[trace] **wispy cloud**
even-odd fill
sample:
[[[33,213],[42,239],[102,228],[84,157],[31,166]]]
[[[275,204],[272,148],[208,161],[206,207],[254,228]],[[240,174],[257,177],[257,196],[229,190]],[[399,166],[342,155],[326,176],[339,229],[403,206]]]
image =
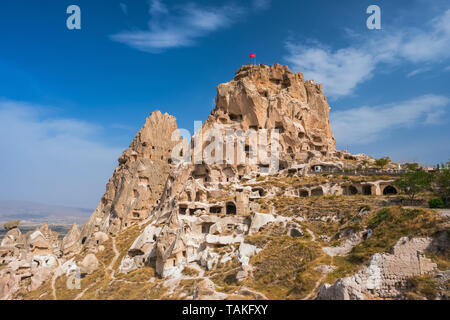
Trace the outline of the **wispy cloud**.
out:
[[[252,0],[253,9],[254,8],[258,10],[265,10],[269,8],[271,4],[271,0]]]
[[[123,3],[119,3],[119,5],[123,13],[126,15],[128,14],[128,9],[127,5]]]
[[[327,95],[334,97],[347,95],[351,93],[354,87],[361,82],[371,78],[375,65],[371,54],[363,50],[351,48],[340,49],[334,52],[328,48],[320,46],[310,47],[302,45],[296,45],[288,42],[287,47],[289,55],[286,59],[292,66],[292,70],[303,72],[306,78],[313,79],[317,82],[323,83]]]
[[[26,200],[71,206],[86,207],[95,207],[105,189],[105,184],[110,176],[117,162],[118,157],[124,148],[113,147],[101,142],[99,137],[103,131],[102,127],[86,122],[68,118],[56,118],[51,108],[17,101],[5,100],[0,100],[0,136],[0,150],[2,150],[2,160],[0,168],[0,198],[6,200]]]
[[[306,78],[313,79],[324,84],[324,90],[328,96],[335,98],[352,94],[357,85],[371,78],[380,64],[395,64],[409,62],[414,64],[423,63],[436,63],[450,58],[450,9],[433,19],[421,30],[410,28],[398,28],[393,32],[384,32],[374,38],[367,39],[361,36],[356,36],[357,38],[354,45],[348,47],[335,50],[316,42],[310,43],[300,43],[290,40],[286,43],[288,53],[285,58],[295,71],[300,71],[304,73]]]
[[[427,72],[431,70],[429,67],[421,67],[423,68],[418,68],[408,73],[406,76],[409,78],[413,77],[419,74],[421,74]]]
[[[150,17],[147,30],[125,31],[112,35],[111,39],[142,51],[152,53],[159,53],[167,49],[191,46],[194,45],[199,38],[204,37],[216,31],[224,29],[235,23],[249,11],[265,9],[270,5],[270,1],[266,0],[257,0],[253,1],[253,7],[249,9],[239,6],[230,4],[221,6],[214,6],[202,7],[192,3],[181,6],[169,8],[159,0],[150,1],[149,13]]]
[[[331,112],[331,125],[337,141],[342,144],[352,144],[352,145],[369,143],[380,139],[380,137],[385,137],[391,130],[419,125],[429,125],[439,123],[440,118],[447,112],[450,99],[444,96],[436,95],[424,95],[409,100],[396,103],[378,106],[364,106],[343,111]]]

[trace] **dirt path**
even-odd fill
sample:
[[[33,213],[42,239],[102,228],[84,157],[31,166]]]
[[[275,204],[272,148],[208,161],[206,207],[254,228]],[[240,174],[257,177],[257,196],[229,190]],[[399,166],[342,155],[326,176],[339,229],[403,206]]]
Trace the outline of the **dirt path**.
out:
[[[316,237],[314,233],[309,229],[306,229],[307,232],[311,235],[312,239],[312,241],[316,241]]]
[[[115,271],[113,268],[114,265],[116,261],[119,257],[120,256],[120,252],[117,249],[116,245],[116,241],[114,237],[112,237],[112,245],[115,256],[113,258],[110,264],[106,269],[111,271],[110,277],[111,275],[112,280],[115,280]]]
[[[58,274],[55,272],[53,276],[51,281],[52,295],[54,300],[57,300],[55,284],[57,277],[58,279]]]
[[[309,294],[304,298],[301,300],[308,300],[312,298],[312,296],[316,294],[316,291],[320,285],[321,281],[325,278],[326,274],[325,274],[316,282],[315,286]]]
[[[95,282],[93,283],[89,286],[85,288],[82,292],[75,297],[74,300],[79,300],[90,288],[96,284]]]
[[[112,241],[112,247],[115,255],[114,256],[112,260],[106,269],[111,271],[110,275],[112,280],[111,282],[116,280],[115,275],[114,265],[120,255],[120,253],[117,249],[116,245],[116,241],[114,237],[111,237]],[[74,300],[79,300],[90,288],[96,284],[96,282],[93,283],[82,291],[81,293],[76,296]]]

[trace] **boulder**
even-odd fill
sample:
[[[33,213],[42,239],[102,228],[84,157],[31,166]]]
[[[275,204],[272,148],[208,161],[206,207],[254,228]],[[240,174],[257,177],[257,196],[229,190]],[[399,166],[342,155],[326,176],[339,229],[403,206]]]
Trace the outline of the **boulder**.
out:
[[[224,300],[227,296],[226,294],[218,292],[215,289],[215,284],[208,278],[206,278],[197,284],[194,290],[194,299],[197,300]]]
[[[262,227],[271,222],[275,221],[275,217],[271,214],[260,213],[256,212],[253,217],[251,223],[250,227],[249,234],[252,234],[258,232]]]
[[[258,253],[261,249],[259,249],[255,246],[247,243],[241,243],[238,250],[238,258],[242,265],[248,265],[249,260],[251,256]]]
[[[11,230],[18,227],[20,223],[20,220],[12,220],[10,221],[9,221],[4,224],[4,228],[7,230]]]
[[[91,274],[97,270],[99,266],[99,262],[97,258],[94,254],[91,253],[87,255],[86,256],[79,264],[81,275]]]
[[[94,233],[94,238],[97,244],[102,244],[106,242],[109,238],[107,234],[103,232],[99,231],[99,232]]]

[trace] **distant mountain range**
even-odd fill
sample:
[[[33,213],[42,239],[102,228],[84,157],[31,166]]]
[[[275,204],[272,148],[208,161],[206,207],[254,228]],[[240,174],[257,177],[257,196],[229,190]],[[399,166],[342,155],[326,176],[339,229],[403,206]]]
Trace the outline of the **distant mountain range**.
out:
[[[92,209],[68,207],[62,206],[45,204],[34,202],[24,201],[0,200],[0,223],[15,219],[19,219],[25,222],[29,222],[40,223],[45,222],[51,224],[73,224],[71,223],[83,224],[87,221],[93,211]]]

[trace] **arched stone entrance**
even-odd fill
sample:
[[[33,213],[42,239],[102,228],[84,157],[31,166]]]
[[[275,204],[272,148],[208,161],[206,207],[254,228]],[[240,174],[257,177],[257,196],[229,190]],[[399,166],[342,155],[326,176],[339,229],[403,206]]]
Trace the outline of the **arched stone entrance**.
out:
[[[372,193],[372,189],[370,185],[364,185],[362,189],[363,189],[363,194],[366,195],[371,195]]]
[[[354,195],[358,194],[358,191],[356,187],[352,185],[348,186],[345,186],[344,189],[344,195]]]
[[[394,187],[390,185],[386,186],[383,190],[383,195],[391,195],[396,194],[398,193],[395,187]]]
[[[302,197],[308,197],[309,195],[309,194],[307,190],[299,190],[299,196]]]

